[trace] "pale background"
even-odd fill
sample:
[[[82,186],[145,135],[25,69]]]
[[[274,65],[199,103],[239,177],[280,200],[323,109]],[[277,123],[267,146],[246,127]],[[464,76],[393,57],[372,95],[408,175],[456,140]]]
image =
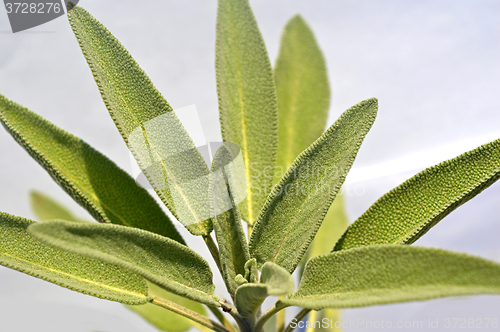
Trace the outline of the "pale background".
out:
[[[292,15],[301,13],[313,29],[327,60],[332,96],[329,123],[333,123],[343,110],[367,98],[379,98],[379,115],[360,152],[345,186],[348,212],[351,222],[382,194],[423,168],[500,137],[500,2],[496,0],[362,1],[315,0],[305,1],[253,0],[252,5],[273,63],[276,57],[282,28]],[[174,108],[196,104],[209,140],[220,140],[214,66],[214,50],[216,1],[187,0],[181,1],[102,1],[84,0],[79,3],[103,22],[131,53]],[[74,37],[64,16],[27,32],[11,34],[5,9],[0,8],[0,93],[26,106],[67,130],[82,138],[130,172],[131,168],[126,147],[109,117]],[[0,268],[0,332],[21,331],[64,331],[147,332],[155,330],[119,304],[91,298],[4,268]],[[500,199],[500,184],[497,183],[445,219],[420,240],[416,244],[456,250],[500,261],[498,204]],[[28,203],[28,192],[32,189],[41,190],[71,207],[78,215],[87,216],[13,140],[0,128],[0,210],[33,219]],[[429,320],[449,318],[499,318],[500,296],[475,296],[343,311],[346,321],[361,323],[358,327],[351,326],[348,331],[375,331],[384,329],[368,328],[361,320],[376,322],[423,321],[426,328]],[[195,238],[183,232],[188,243],[208,257],[208,253]]]

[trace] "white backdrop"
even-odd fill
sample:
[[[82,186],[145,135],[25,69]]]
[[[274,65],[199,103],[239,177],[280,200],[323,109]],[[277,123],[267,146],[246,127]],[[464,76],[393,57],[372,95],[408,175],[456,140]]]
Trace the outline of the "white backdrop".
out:
[[[367,98],[379,98],[379,115],[360,152],[345,186],[349,216],[352,221],[381,195],[419,170],[487,142],[500,137],[500,2],[494,0],[358,1],[318,0],[304,1],[252,0],[252,5],[273,63],[277,54],[281,31],[287,20],[296,13],[302,14],[314,31],[327,60],[332,93],[329,123],[333,123],[343,110]],[[110,1],[83,0],[79,3],[106,25],[130,52],[175,109],[195,103],[210,141],[220,140],[214,65],[216,0]],[[131,168],[126,147],[108,115],[89,70],[65,17],[24,32],[11,34],[5,9],[0,8],[0,93],[28,107],[63,128],[82,138],[130,172]],[[84,296],[4,268],[0,268],[0,331],[103,331],[110,332],[155,331],[152,327],[119,304]],[[445,219],[420,240],[416,244],[451,249],[500,261],[498,202],[500,198],[500,184],[496,184]],[[377,331],[368,322],[422,321],[426,331],[429,320],[451,318],[499,318],[500,296],[476,296],[414,303],[345,310],[346,331]],[[0,210],[33,219],[28,203],[28,192],[32,189],[41,190],[66,204],[83,217],[89,215],[72,201],[5,131],[0,129]],[[208,253],[196,239],[184,232],[187,242],[208,257]]]

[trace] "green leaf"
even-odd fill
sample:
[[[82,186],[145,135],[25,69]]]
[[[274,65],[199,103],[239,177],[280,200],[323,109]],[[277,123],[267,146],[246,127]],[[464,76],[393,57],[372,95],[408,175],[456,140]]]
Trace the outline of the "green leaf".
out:
[[[321,226],[309,248],[306,255],[303,259],[301,265],[303,273],[305,265],[310,258],[329,253],[333,245],[345,231],[348,225],[348,220],[345,209],[344,196],[340,194],[338,194],[329,209]],[[341,329],[335,327],[335,322],[340,321],[341,314],[339,310],[331,309],[324,309],[319,312],[312,312],[307,320],[312,321],[319,321],[323,322],[323,319],[327,319],[329,325],[326,329],[322,327],[310,329],[316,331],[340,331]]]
[[[92,72],[106,106],[119,131],[138,162],[139,166],[150,182],[158,195],[177,219],[187,227],[190,232],[196,235],[208,235],[211,231],[211,223],[208,208],[208,180],[209,170],[203,158],[196,148],[193,142],[168,103],[153,85],[148,77],[138,65],[128,52],[106,28],[86,11],[79,7],[74,7],[68,14],[70,23]]]
[[[348,226],[348,219],[345,210],[344,195],[338,194],[329,209],[315,237],[310,246],[306,256],[305,261],[313,257],[331,252],[331,249],[345,231]]]
[[[235,304],[238,310],[238,313],[245,317],[254,316],[265,299],[265,298],[271,295],[283,295],[291,292],[294,288],[294,282],[289,272],[283,268],[271,262],[267,262],[262,267],[262,271],[260,283],[250,283],[241,285],[237,290],[235,296]]]
[[[212,168],[213,174],[217,174],[221,177],[214,176],[216,192],[214,194],[214,199],[218,199],[223,200],[228,199],[232,208],[225,212],[216,215],[213,221],[214,229],[219,248],[220,260],[222,267],[224,280],[229,293],[233,296],[238,285],[235,279],[237,275],[245,275],[245,264],[250,258],[246,237],[241,224],[241,218],[237,204],[234,198],[234,190],[237,190],[238,183],[231,167],[234,160],[239,152],[231,149],[231,145],[222,145],[218,150],[214,157]],[[216,202],[217,207],[223,204]],[[219,191],[216,187],[220,187]]]
[[[500,178],[500,140],[496,140],[465,153],[457,157],[424,170],[387,193],[380,198],[350,226],[336,245],[334,251],[373,244],[410,244],[414,242],[446,216],[458,207],[474,197]]]
[[[292,273],[303,256],[319,228],[332,202],[340,188],[353,162],[362,141],[375,119],[377,108],[377,99],[369,99],[358,104],[349,109],[317,140],[296,159],[285,175],[274,188],[260,214],[251,236],[249,247],[251,256],[255,258],[260,265],[268,261],[274,262]]]
[[[278,126],[276,94],[272,70],[265,46],[249,4],[247,0],[219,0],[216,33],[216,68],[222,136],[225,142],[235,143],[241,148],[245,165],[248,194],[246,199],[240,206],[243,219],[252,226],[272,187],[278,140]]]
[[[298,289],[286,299],[280,301],[279,305],[292,305],[314,310],[326,308],[343,308],[432,299],[447,296],[482,294],[500,294],[500,264],[477,257],[436,249],[419,247],[394,245],[375,245],[331,253],[313,258],[307,264]]]
[[[118,167],[106,157],[78,138],[62,130],[38,115],[0,95],[0,121],[17,142],[24,148],[75,201],[83,207],[98,221],[135,227],[145,229],[171,238],[179,242],[185,243],[172,223],[152,197],[142,188],[137,185],[132,177]]]
[[[301,16],[295,15],[287,24],[282,35],[280,49],[274,72],[278,100],[279,122],[279,139],[277,163],[277,168],[283,174],[299,154],[304,150],[324,132],[327,119],[330,100],[330,91],[324,57],[317,43],[311,30]]]
[[[80,219],[76,217],[66,208],[59,203],[48,196],[40,192],[36,191],[30,191],[30,201],[31,207],[35,215],[39,221],[45,221],[58,219],[62,220],[80,222],[85,220]]]
[[[194,325],[193,321],[171,311],[150,303],[138,306],[129,306],[129,308],[140,315],[150,323],[162,331],[173,332],[182,332],[187,330]],[[204,307],[199,303],[174,294],[164,290],[156,285],[149,283],[149,294],[152,296],[157,296],[180,305],[191,310],[203,315],[206,315]]]
[[[32,225],[28,230],[31,235],[40,241],[57,248],[96,259],[125,268],[174,293],[202,303],[219,307],[219,303],[213,295],[214,287],[212,283],[212,274],[207,262],[193,250],[170,239],[153,233],[133,228],[107,224],[78,223],[59,221],[51,221]]]
[[[58,250],[40,243],[31,237],[26,231],[28,226],[36,224],[34,221],[0,212],[0,264],[7,267],[30,275],[78,292],[104,299],[129,304],[142,304],[150,301],[147,285],[144,279],[124,269],[110,265],[94,259],[85,258],[68,252]]]

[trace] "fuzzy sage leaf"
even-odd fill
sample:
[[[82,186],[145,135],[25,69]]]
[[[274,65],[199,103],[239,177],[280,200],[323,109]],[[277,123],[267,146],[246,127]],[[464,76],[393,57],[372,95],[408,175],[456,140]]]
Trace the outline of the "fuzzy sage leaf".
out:
[[[133,305],[146,303],[150,301],[147,285],[144,279],[124,269],[93,259],[87,258],[53,248],[38,242],[29,235],[26,230],[31,225],[38,224],[34,221],[0,212],[0,265],[2,265],[81,293],[109,300]]]
[[[142,70],[128,52],[106,28],[86,11],[79,7],[73,7],[68,13],[69,21],[92,72],[108,110],[123,138],[134,155],[141,169],[148,179],[158,195],[177,219],[187,227],[190,232],[196,235],[207,235],[212,231],[210,217],[206,209],[208,205],[208,178],[209,170],[203,158],[196,148],[193,142],[168,103],[153,85],[148,77]],[[200,185],[199,181],[206,181]]]
[[[500,140],[496,140],[465,153],[457,157],[424,170],[387,193],[380,198],[350,226],[336,245],[334,251],[373,244],[411,244],[423,235],[431,228],[451,212],[487,188],[500,178]]]
[[[419,247],[394,245],[376,245],[335,252],[313,258],[307,264],[301,282],[296,292],[290,294],[288,298],[280,301],[280,305],[293,305],[315,310],[326,308],[344,308],[430,299],[449,296],[480,294],[500,294],[500,264],[477,257],[436,249]]]
[[[28,230],[29,234],[45,244],[64,250],[96,259],[125,268],[174,293],[202,303],[219,307],[219,303],[213,295],[214,287],[212,283],[212,274],[207,262],[193,250],[170,239],[153,233],[133,228],[107,224],[79,223],[56,221],[33,224]]]
[[[249,246],[251,256],[256,258],[260,266],[267,261],[274,262],[292,273],[302,258],[315,235],[353,162],[362,141],[374,121],[377,110],[377,99],[369,99],[358,104],[347,110],[327,131],[296,159],[285,175],[274,188],[260,214],[251,237]]]
[[[277,169],[282,170],[283,174],[299,154],[304,150],[324,132],[327,118],[330,99],[330,91],[324,58],[311,30],[300,16],[296,15],[286,24],[281,40],[280,49],[274,73],[275,77],[278,102],[279,120],[279,138],[277,164]]]
[[[152,197],[142,188],[137,185],[132,177],[118,167],[110,160],[77,137],[57,127],[40,116],[0,95],[0,120],[5,128],[14,138],[51,176],[73,199],[87,210],[97,221],[135,227],[145,229],[173,239],[181,243],[185,243],[172,223]]]
[[[294,285],[293,279],[287,270],[271,262],[267,262],[262,267],[260,283],[247,283],[240,286],[237,290],[235,296],[235,304],[240,314],[246,318],[255,314],[266,297],[273,295],[283,295],[293,291]]]
[[[278,127],[276,94],[272,70],[264,43],[256,22],[247,0],[219,0],[217,20],[216,59],[216,71],[222,136],[225,142],[236,143],[241,149],[245,165],[248,194],[245,201],[240,204],[243,219],[252,226],[272,186],[278,140]]]
[[[216,237],[219,246],[220,260],[222,267],[224,280],[227,288],[230,294],[234,295],[238,284],[235,279],[237,275],[245,276],[245,264],[250,258],[246,238],[242,226],[239,210],[234,198],[234,190],[238,190],[238,180],[234,177],[239,174],[234,174],[235,168],[231,167],[233,162],[239,153],[237,146],[225,143],[221,146],[215,155],[212,165],[212,170],[214,175],[219,173],[221,177],[213,176],[214,182],[213,186],[217,188],[213,198],[216,199],[228,199],[232,208],[225,212],[216,215],[213,219],[213,224]],[[216,202],[217,207],[223,204]]]

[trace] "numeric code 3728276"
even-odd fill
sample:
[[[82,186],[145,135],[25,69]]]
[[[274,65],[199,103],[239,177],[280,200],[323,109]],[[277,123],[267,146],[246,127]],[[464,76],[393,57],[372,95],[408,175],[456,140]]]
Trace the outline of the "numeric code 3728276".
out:
[[[63,10],[60,2],[41,2],[37,3],[31,2],[32,3],[24,2],[17,2],[13,3],[4,3],[8,14],[15,13],[35,14],[36,13],[40,14],[55,13],[59,13]]]

